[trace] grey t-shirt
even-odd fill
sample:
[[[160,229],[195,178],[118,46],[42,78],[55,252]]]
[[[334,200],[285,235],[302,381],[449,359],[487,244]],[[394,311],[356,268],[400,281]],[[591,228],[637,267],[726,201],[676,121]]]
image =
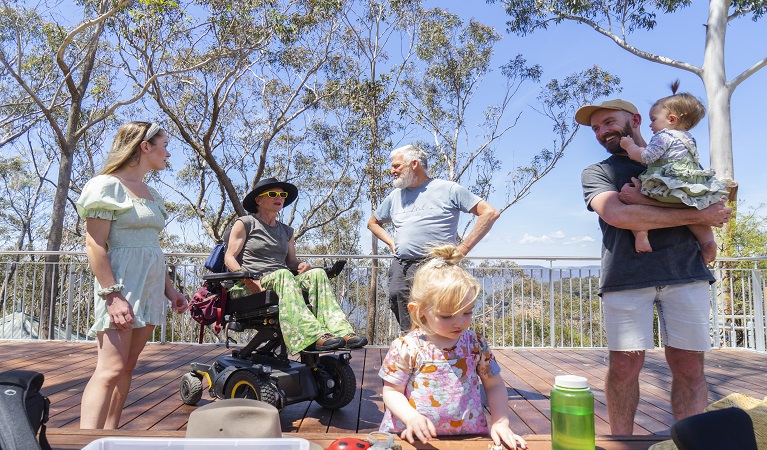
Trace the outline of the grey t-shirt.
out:
[[[288,250],[288,243],[293,236],[294,230],[290,227],[278,221],[274,227],[268,225],[252,215],[238,218],[243,222],[247,230],[250,228],[242,253],[242,267],[248,271],[256,272],[259,277],[279,269],[285,269]]]
[[[483,199],[456,183],[444,180],[433,179],[415,188],[396,189],[387,196],[375,211],[375,217],[382,222],[392,222],[395,229],[395,253],[397,257],[405,259],[416,259],[426,256],[426,250],[430,244],[438,244],[455,243],[460,213],[469,211]]]
[[[603,234],[600,285],[599,293],[696,282],[701,281],[713,282],[714,278],[703,262],[699,247],[694,236],[686,226],[649,230],[649,238],[653,251],[648,253],[636,253],[634,246],[634,238],[631,231],[617,228],[606,223],[599,217],[599,224]],[[593,210],[590,203],[594,197],[603,192],[618,191],[627,183],[644,171],[645,166],[624,156],[614,155],[601,162],[587,167],[582,173],[582,182],[585,201],[589,210]]]

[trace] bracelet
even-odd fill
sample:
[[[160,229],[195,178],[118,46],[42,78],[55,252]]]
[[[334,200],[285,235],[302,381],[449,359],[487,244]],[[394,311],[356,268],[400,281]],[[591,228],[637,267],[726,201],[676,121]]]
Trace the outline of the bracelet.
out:
[[[97,295],[100,297],[104,298],[111,293],[120,292],[124,289],[124,285],[118,283],[110,287],[101,289],[97,291]]]

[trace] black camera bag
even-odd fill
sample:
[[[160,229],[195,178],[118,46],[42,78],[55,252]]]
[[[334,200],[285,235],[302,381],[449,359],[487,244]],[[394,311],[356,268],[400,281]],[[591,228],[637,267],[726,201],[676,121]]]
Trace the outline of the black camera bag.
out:
[[[50,446],[45,435],[46,423],[48,421],[50,401],[39,392],[44,382],[44,375],[35,371],[19,370],[12,370],[0,374],[0,450],[51,450]],[[39,431],[39,444],[37,437]]]

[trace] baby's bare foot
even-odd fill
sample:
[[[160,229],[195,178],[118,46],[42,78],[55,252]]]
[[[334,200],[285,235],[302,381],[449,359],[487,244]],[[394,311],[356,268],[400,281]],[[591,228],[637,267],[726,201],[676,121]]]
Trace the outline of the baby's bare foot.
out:
[[[649,240],[647,232],[635,232],[635,248],[636,252],[641,253],[645,253],[653,251],[651,246]]]
[[[700,245],[701,249],[702,256],[705,264],[709,264],[715,261],[717,255],[718,249],[715,241],[711,240],[713,241],[708,241]]]

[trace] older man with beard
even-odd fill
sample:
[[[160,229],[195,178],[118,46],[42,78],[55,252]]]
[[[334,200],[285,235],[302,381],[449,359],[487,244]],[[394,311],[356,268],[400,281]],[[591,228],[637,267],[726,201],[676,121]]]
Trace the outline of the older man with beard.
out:
[[[453,182],[430,178],[427,173],[428,166],[425,152],[413,145],[407,145],[391,151],[391,172],[394,177],[394,190],[384,199],[368,222],[368,229],[390,247],[395,257],[391,264],[388,284],[390,305],[403,333],[410,332],[411,326],[407,305],[414,275],[419,263],[425,258],[431,245],[455,243],[460,212],[469,212],[479,217],[471,231],[458,246],[458,250],[465,255],[486,235],[500,214],[495,208],[467,189]],[[381,225],[390,222],[394,225],[396,240]]]
[[[709,321],[709,285],[714,279],[704,263],[696,239],[685,225],[698,224],[720,227],[730,219],[732,211],[721,202],[703,210],[673,208],[644,196],[639,191],[641,186],[637,178],[646,166],[631,160],[619,144],[621,136],[631,136],[640,147],[647,145],[639,131],[641,117],[634,105],[620,98],[582,107],[575,113],[575,120],[580,124],[591,127],[598,141],[612,156],[588,167],[582,172],[582,184],[587,207],[598,214],[603,237],[599,294],[602,298],[605,314],[605,325],[610,357],[605,389],[611,432],[617,435],[632,435],[635,415],[639,399],[638,377],[644,362],[646,350],[654,348],[653,323],[653,308],[657,311],[666,359],[672,374],[671,402],[675,421],[704,411],[707,399],[707,386],[704,374],[704,352],[710,350]],[[648,229],[653,252],[640,254],[635,251],[631,229]]]

